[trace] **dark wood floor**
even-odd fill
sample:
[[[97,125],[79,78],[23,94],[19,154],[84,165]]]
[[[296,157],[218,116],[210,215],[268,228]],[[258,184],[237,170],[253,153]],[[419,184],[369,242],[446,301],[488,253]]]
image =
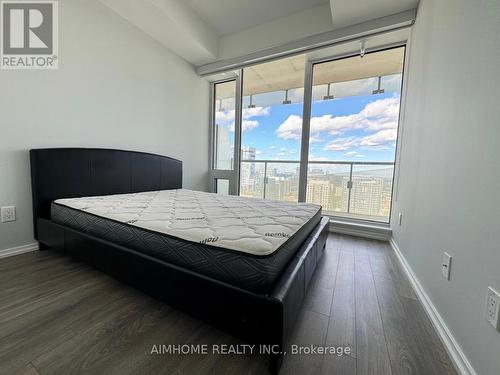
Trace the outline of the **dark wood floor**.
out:
[[[44,374],[267,374],[267,358],[262,356],[192,355],[164,355],[150,354],[154,344],[242,344],[238,340],[171,307],[67,257],[49,250],[0,259],[0,374]],[[286,355],[281,374],[424,374],[457,374],[388,244],[338,235],[330,235],[325,254],[314,277],[292,340],[297,345],[349,346],[352,352],[347,356],[325,355]]]

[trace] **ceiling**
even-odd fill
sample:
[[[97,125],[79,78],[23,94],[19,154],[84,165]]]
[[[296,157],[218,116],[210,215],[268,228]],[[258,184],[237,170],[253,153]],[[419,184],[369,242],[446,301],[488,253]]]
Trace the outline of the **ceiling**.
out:
[[[193,65],[198,66],[219,60],[245,55],[253,52],[303,39],[315,35],[416,8],[419,0],[98,0],[103,4],[169,49]]]
[[[184,0],[203,20],[215,30],[218,35],[224,35],[241,31],[262,24],[323,4],[327,4],[330,0],[224,0]]]

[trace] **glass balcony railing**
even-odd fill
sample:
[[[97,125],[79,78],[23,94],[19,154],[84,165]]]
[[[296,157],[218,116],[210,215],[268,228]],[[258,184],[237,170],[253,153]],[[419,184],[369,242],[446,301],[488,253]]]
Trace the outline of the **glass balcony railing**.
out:
[[[394,168],[394,162],[314,161],[309,161],[307,178],[306,197],[307,202],[321,205],[325,214],[340,216],[358,219],[385,222],[389,222]],[[240,196],[289,201],[298,201],[300,161],[272,160],[242,160],[240,172]]]

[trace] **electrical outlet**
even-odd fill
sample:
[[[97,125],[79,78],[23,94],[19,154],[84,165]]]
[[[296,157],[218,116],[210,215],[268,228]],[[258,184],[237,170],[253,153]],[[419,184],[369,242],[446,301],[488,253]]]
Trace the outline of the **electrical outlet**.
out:
[[[491,287],[488,287],[487,301],[486,314],[486,318],[491,325],[498,331],[500,332],[500,294],[495,290]]]
[[[403,225],[402,224],[403,215],[401,212],[399,213],[398,222],[399,226]]]
[[[452,259],[451,255],[446,252],[444,252],[442,262],[442,275],[446,280],[450,280],[451,265],[451,261]]]
[[[5,207],[1,207],[0,214],[1,218],[1,222],[11,222],[16,220],[16,210],[15,206],[7,206]]]

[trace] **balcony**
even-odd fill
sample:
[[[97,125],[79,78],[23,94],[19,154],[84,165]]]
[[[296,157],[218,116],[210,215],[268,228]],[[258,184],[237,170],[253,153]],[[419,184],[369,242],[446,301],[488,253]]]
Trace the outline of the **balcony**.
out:
[[[307,178],[306,197],[307,202],[322,205],[324,213],[333,216],[388,223],[389,222],[394,169],[394,162],[317,161],[309,161]],[[297,202],[298,198],[300,161],[286,160],[242,160],[240,174],[240,196]]]

